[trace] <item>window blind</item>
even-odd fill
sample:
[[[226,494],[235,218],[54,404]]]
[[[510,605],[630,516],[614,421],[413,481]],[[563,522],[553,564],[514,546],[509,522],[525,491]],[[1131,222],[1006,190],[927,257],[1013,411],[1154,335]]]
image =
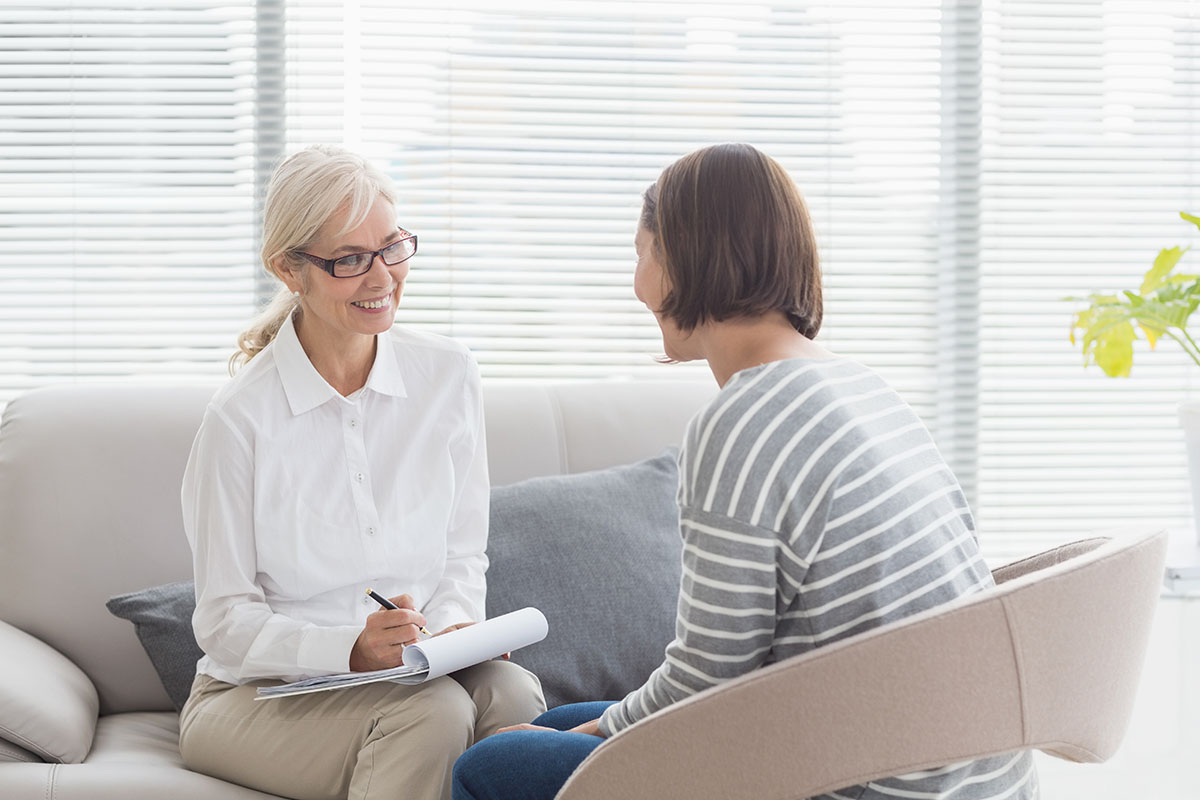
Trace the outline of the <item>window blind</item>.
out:
[[[1200,244],[1196,228],[1177,217],[1200,206],[1200,9],[1188,2],[1120,2],[1054,3],[990,0],[983,4],[983,131],[981,177],[981,367],[978,519],[999,552],[1018,553],[1106,527],[1140,523],[1186,525],[1191,512],[1184,447],[1175,407],[1188,393],[1200,390],[1200,370],[1165,338],[1154,353],[1139,341],[1130,379],[1107,378],[1096,366],[1084,371],[1080,351],[1067,339],[1071,313],[1084,306],[1062,298],[1136,288],[1161,247]],[[1200,272],[1199,252],[1184,256],[1185,272]]]
[[[641,193],[667,163],[696,148],[721,141],[749,141],[782,162],[809,202],[821,249],[826,291],[825,345],[880,370],[924,418],[972,499],[990,561],[1005,559],[1098,527],[1142,520],[1184,525],[1189,514],[1183,448],[1173,408],[1200,380],[1197,369],[1167,342],[1137,355],[1133,379],[1120,382],[1086,370],[1067,337],[1072,295],[1135,286],[1159,248],[1200,239],[1175,213],[1197,209],[1200,33],[1196,4],[1176,0],[1070,2],[919,0],[912,2],[534,2],[333,0],[172,0],[147,6],[127,0],[31,0],[0,15],[0,405],[19,391],[56,380],[220,378],[239,331],[273,288],[257,264],[257,214],[266,178],[278,156],[312,142],[339,142],[368,155],[396,179],[402,222],[422,236],[399,321],[461,339],[473,349],[488,380],[665,377],[705,379],[703,365],[661,366],[657,326],[632,293],[633,239]]]
[[[634,237],[641,193],[672,160],[701,146],[726,141],[749,141],[784,163],[808,200],[822,247],[827,295],[826,343],[881,368],[936,428],[935,384],[940,358],[938,284],[940,157],[944,145],[939,108],[945,54],[939,40],[941,0],[924,0],[899,9],[891,3],[813,4],[604,3],[362,2],[351,5],[295,0],[288,4],[288,146],[317,141],[347,141],[389,169],[400,187],[402,223],[420,233],[422,243],[399,319],[465,340],[477,355],[486,376],[591,377],[664,375],[657,325],[633,295]],[[700,374],[703,367],[671,368]]]
[[[253,246],[254,27],[251,6],[214,6],[194,0],[166,0],[154,4],[110,0],[7,5],[0,14],[0,251],[0,404],[24,389],[65,378],[83,380],[136,376],[180,378],[217,374],[253,299],[252,272],[247,257]]]

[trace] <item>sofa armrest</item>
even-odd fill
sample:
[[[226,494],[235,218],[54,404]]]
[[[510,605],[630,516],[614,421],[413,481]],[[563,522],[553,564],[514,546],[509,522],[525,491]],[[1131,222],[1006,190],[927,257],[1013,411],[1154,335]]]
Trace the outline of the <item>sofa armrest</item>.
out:
[[[80,763],[90,750],[97,722],[99,703],[96,688],[88,676],[66,657],[40,640],[0,620],[0,738],[49,762]]]

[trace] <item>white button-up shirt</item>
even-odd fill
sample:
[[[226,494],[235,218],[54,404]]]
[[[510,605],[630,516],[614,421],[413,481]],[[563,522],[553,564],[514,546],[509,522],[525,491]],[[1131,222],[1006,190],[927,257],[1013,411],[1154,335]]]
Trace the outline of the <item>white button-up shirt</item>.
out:
[[[386,597],[409,592],[434,632],[454,623],[483,620],[489,493],[479,374],[468,350],[449,339],[395,327],[377,337],[376,359],[364,388],[344,398],[323,379],[305,355],[289,318],[273,340],[212,398],[194,443],[182,483],[184,526],[193,554],[197,604],[192,626],[204,655],[197,671],[233,684],[270,676],[289,680],[348,671],[350,652],[369,615],[380,607],[364,593],[369,587]]]

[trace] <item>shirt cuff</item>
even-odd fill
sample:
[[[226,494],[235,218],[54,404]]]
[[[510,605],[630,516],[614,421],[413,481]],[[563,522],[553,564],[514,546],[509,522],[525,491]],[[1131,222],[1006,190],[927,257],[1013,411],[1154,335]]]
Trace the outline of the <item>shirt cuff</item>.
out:
[[[334,626],[332,627],[314,627],[304,632],[297,654],[299,671],[305,674],[316,676],[330,674],[340,674],[350,672],[349,659],[354,645],[362,631],[360,626]]]

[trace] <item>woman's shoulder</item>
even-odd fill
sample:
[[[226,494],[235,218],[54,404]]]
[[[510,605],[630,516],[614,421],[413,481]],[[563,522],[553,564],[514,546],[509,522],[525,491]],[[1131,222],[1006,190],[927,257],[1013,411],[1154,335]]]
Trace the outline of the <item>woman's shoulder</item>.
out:
[[[735,433],[751,427],[768,425],[781,415],[795,415],[799,418],[807,417],[834,398],[863,391],[885,391],[887,385],[877,373],[853,359],[837,357],[825,359],[791,359],[771,362],[742,370],[734,374],[712,401],[697,416],[697,429],[706,432],[709,437],[720,435],[721,431]]]
[[[209,407],[219,410],[233,409],[248,403],[252,404],[264,391],[268,391],[272,377],[277,379],[277,371],[275,363],[274,341],[264,348],[249,361],[242,364],[227,381],[220,386],[210,400]]]
[[[395,352],[399,358],[426,357],[445,359],[448,355],[468,360],[473,360],[470,350],[460,341],[447,336],[394,324],[386,335],[393,346]]]
[[[793,392],[824,382],[844,378],[865,378],[869,376],[881,380],[876,372],[863,364],[849,357],[836,356],[827,358],[795,358],[769,362],[741,370],[734,374],[722,389],[722,393],[741,394],[756,396],[774,391],[785,385]]]
[[[876,372],[850,358],[828,359],[793,359],[768,363],[737,372],[688,427],[682,461],[688,463],[693,498],[704,497],[705,508],[725,493],[727,506],[734,507],[743,495],[762,489],[796,454],[822,452],[859,422],[877,415],[885,408],[903,408],[902,401]]]

